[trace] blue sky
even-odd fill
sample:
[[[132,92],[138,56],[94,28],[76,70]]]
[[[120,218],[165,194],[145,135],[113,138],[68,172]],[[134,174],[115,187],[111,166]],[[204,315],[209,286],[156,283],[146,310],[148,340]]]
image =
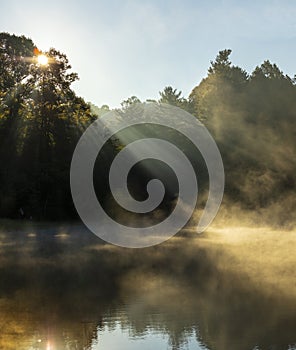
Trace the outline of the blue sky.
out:
[[[98,105],[107,104],[113,107],[119,106],[120,102],[130,96],[135,95],[142,99],[158,97],[158,92],[169,84],[182,91],[186,97],[207,73],[207,68],[220,49],[231,48],[233,52],[231,58],[233,63],[251,71],[266,59],[276,63],[286,73],[292,76],[296,73],[296,0],[274,0],[242,1],[238,0],[190,1],[133,0],[83,1],[37,1],[33,0],[21,1],[12,0],[6,1],[1,0],[0,5],[0,31],[5,31],[30,37],[40,49],[45,50],[52,46],[67,54],[74,71],[78,72],[80,79],[74,86],[78,94]]]

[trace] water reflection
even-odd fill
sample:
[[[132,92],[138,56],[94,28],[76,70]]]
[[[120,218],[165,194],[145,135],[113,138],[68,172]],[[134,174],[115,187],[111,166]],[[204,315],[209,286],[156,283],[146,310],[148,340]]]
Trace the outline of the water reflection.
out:
[[[3,227],[0,238],[0,349],[11,350],[33,349],[37,350],[108,349],[223,349],[295,349],[296,337],[296,303],[294,298],[254,285],[243,272],[218,268],[222,257],[220,251],[211,252],[191,238],[177,238],[159,246],[140,250],[121,249],[105,244],[80,226],[66,225],[62,227],[37,225],[17,228]]]

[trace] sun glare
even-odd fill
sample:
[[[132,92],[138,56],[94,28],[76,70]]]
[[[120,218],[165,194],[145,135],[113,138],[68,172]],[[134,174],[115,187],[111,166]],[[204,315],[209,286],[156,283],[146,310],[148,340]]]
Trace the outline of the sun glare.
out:
[[[42,54],[40,55],[38,55],[37,59],[39,64],[42,65],[47,65],[48,63],[48,57]]]

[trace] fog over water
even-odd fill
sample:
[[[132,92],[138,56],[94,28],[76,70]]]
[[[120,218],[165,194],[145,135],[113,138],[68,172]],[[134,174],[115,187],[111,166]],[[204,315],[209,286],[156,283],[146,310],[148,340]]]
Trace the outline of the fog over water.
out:
[[[186,229],[176,237],[160,245],[144,249],[125,249],[106,244],[80,225],[66,224],[62,225],[21,223],[18,227],[8,222],[2,222],[0,239],[0,349],[103,349],[118,348],[135,349],[139,347],[161,349],[292,349],[296,341],[295,335],[296,313],[295,262],[294,250],[296,239],[296,232],[292,230],[281,231],[265,227],[258,228],[242,226],[215,227],[200,235],[196,235],[193,227]]]

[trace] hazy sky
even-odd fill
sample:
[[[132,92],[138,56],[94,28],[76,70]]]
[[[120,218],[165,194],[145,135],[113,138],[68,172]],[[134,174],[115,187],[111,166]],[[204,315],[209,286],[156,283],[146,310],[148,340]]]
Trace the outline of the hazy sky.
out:
[[[184,96],[188,96],[193,87],[206,75],[210,60],[214,59],[220,49],[230,48],[234,51],[231,57],[233,63],[251,71],[266,59],[276,62],[285,73],[293,76],[296,72],[296,0],[262,0],[254,1],[227,0],[201,1],[197,0],[177,1],[146,0],[70,1],[0,0],[0,31],[5,31],[30,37],[40,49],[45,50],[54,47],[67,54],[74,71],[78,72],[80,79],[74,86],[78,94],[98,105],[108,104],[112,107],[118,106],[122,100],[132,95],[137,95],[140,99],[157,98],[158,92],[168,85],[183,91]]]

